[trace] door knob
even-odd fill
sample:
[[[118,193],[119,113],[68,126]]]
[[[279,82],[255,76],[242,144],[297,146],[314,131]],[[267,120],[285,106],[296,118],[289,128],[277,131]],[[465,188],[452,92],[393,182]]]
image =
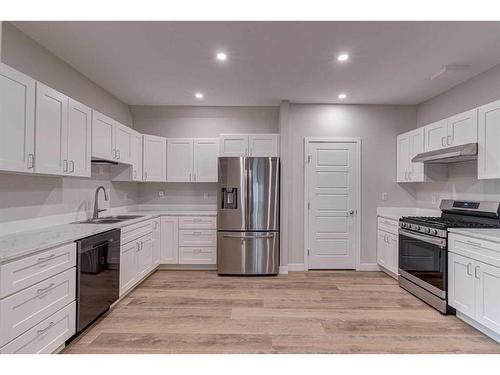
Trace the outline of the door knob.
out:
[[[348,210],[349,215],[353,215],[354,214],[354,210],[350,210],[349,212]]]

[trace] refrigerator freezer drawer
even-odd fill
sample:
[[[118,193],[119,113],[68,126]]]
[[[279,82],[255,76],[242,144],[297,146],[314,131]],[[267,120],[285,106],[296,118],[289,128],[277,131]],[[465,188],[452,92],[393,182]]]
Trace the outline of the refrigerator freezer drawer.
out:
[[[217,255],[218,273],[222,275],[277,275],[279,268],[279,232],[218,232],[218,242]]]

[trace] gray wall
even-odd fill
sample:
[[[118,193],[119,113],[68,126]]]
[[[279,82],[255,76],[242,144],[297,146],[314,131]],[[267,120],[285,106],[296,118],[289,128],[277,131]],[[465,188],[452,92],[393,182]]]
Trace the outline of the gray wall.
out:
[[[421,126],[482,105],[500,99],[500,64],[486,71],[421,104],[417,108],[417,126]],[[466,162],[448,166],[448,179],[443,182],[433,182],[415,185],[417,206],[437,208],[441,199],[500,200],[500,180],[477,180],[477,162]],[[436,203],[432,204],[433,196]]]
[[[117,99],[42,46],[9,23],[3,22],[1,58],[2,62],[32,77],[86,105],[103,113],[128,126],[132,126],[132,117],[128,106]]]
[[[190,106],[131,106],[135,129],[142,133],[170,137],[218,137],[220,133],[279,133],[279,107],[212,107]],[[195,184],[175,183],[149,183],[139,185],[139,203],[150,204],[216,204],[216,183]],[[166,193],[164,198],[159,197],[159,191]]]
[[[104,208],[135,204],[138,198],[138,187],[137,183],[121,182],[110,182],[109,166],[92,166],[92,178],[47,177],[43,176],[17,175],[0,174],[0,222],[28,219],[38,217],[81,212],[89,212],[93,209],[94,193],[97,186],[103,185],[110,194],[110,202],[105,202],[101,194],[100,204]]]
[[[361,189],[362,197],[361,208],[362,212],[361,219],[361,263],[376,263],[376,206],[414,206],[414,192],[411,187],[399,185],[395,183],[396,157],[396,136],[415,127],[416,117],[416,106],[348,105],[323,105],[291,104],[290,109],[289,133],[287,137],[291,142],[288,155],[282,155],[284,164],[290,166],[282,172],[284,180],[291,181],[290,191],[291,195],[289,211],[287,216],[290,221],[284,234],[289,238],[289,263],[304,263],[304,257],[304,137],[360,137],[362,141],[362,174]],[[388,201],[381,201],[382,192],[388,192]]]

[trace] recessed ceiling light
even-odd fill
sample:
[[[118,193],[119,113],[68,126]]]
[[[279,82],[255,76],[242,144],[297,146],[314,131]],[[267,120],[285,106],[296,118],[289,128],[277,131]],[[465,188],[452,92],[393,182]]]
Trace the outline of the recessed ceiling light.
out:
[[[343,93],[342,93],[338,95],[338,99],[345,99],[347,98],[347,94]]]
[[[200,92],[196,92],[195,95],[196,98],[201,100],[202,99],[204,98],[204,94]]]
[[[348,60],[349,58],[349,54],[345,53],[341,53],[343,54],[338,55],[337,60],[340,62],[344,62]]]
[[[216,55],[217,60],[222,61],[226,61],[228,56],[227,55],[225,52],[217,52]]]

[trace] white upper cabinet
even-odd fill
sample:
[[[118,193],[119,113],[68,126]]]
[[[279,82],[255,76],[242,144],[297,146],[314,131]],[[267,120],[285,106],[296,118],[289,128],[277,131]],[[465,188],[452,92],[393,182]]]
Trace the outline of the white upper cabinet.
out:
[[[92,112],[92,157],[97,159],[110,160],[114,160],[115,156],[114,151],[114,120],[94,110]]]
[[[425,126],[425,145],[424,150],[427,152],[464,144],[477,142],[478,132],[478,109],[473,109],[453,116]]]
[[[127,164],[131,164],[131,145],[132,135],[134,131],[130,128],[115,122],[114,127],[114,152],[113,150],[115,160],[121,163]]]
[[[187,139],[184,138],[180,139],[167,139],[167,182],[189,182],[193,181],[193,143],[193,139]]]
[[[36,98],[36,106],[35,127],[36,131],[35,146],[36,157],[35,168],[35,173],[44,174],[59,175],[68,172],[68,164],[67,159],[64,159],[66,149],[68,114],[68,102],[69,98],[65,95],[37,81]]]
[[[0,170],[6,171],[32,173],[34,165],[34,153],[35,131],[34,114],[35,116],[35,81],[29,77],[5,65],[0,63]]]
[[[428,125],[424,126],[425,138],[425,146],[424,148],[426,152],[436,150],[447,147],[447,120],[442,120]]]
[[[500,149],[499,145],[500,135],[500,100],[499,100],[483,106],[479,108],[478,139],[478,179],[496,179],[500,178]]]
[[[262,156],[266,157],[279,156],[279,134],[220,134],[220,149],[219,156]]]
[[[218,182],[218,164],[219,142],[218,138],[208,138],[204,139],[194,139],[194,182]]]
[[[131,165],[132,163],[131,180],[134,181],[142,181],[143,171],[143,149],[142,134],[134,131],[131,136]]]
[[[447,146],[456,146],[458,145],[477,142],[478,132],[478,108],[452,116],[447,119]]]
[[[166,138],[149,135],[143,135],[143,181],[147,181],[166,182],[166,175],[167,167],[166,169],[167,155],[167,142]]]
[[[279,134],[252,134],[248,136],[248,145],[249,143],[248,152],[248,156],[262,157],[279,156]]]
[[[412,131],[397,136],[397,183],[408,182],[421,182],[425,181],[424,167],[423,163],[414,163],[411,161],[414,156],[422,152],[424,147],[424,133],[423,128],[419,128]]]
[[[87,177],[91,176],[91,127],[92,112],[90,108],[70,98],[68,108],[68,116],[67,139],[65,147],[65,159],[68,163],[67,172],[70,176]]]

